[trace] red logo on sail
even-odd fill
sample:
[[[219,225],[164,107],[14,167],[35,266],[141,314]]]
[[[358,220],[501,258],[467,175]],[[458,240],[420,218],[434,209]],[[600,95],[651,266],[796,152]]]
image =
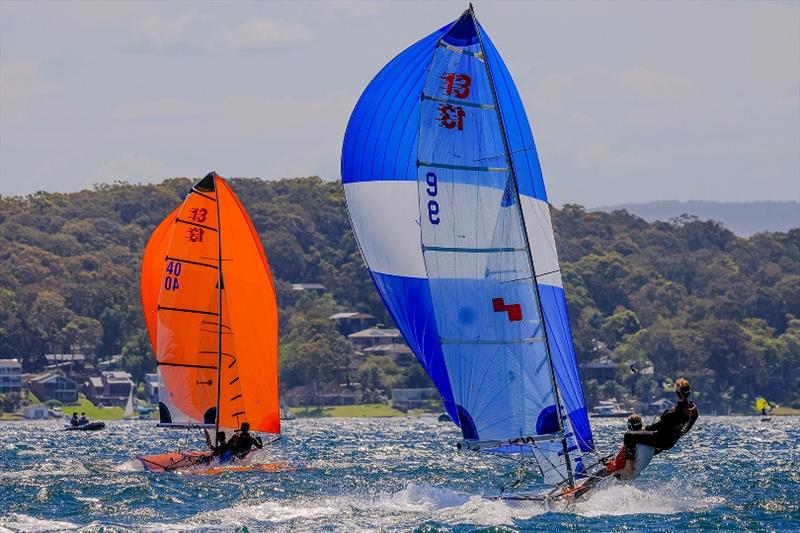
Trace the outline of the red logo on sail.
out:
[[[503,298],[493,298],[492,301],[493,308],[495,312],[506,312],[509,321],[513,322],[522,320],[522,309],[520,304],[506,304]]]

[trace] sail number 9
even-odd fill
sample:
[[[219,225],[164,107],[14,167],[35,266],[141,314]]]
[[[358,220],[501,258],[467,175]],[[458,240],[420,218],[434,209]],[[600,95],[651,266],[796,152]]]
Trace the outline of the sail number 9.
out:
[[[180,275],[182,269],[182,265],[180,262],[170,261],[168,264],[166,269],[167,275],[164,282],[164,288],[169,291],[174,291],[179,289],[179,283],[178,278]]]
[[[426,182],[428,186],[426,191],[431,199],[428,202],[428,216],[431,224],[438,225],[440,221],[439,217],[440,209],[438,202],[434,199],[438,193],[438,183],[436,174],[432,172],[428,172],[426,175]]]

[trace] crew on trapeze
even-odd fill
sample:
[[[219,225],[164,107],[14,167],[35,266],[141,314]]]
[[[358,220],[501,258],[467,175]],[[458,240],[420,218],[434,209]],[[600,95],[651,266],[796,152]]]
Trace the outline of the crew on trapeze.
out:
[[[655,454],[672,448],[682,436],[692,428],[698,417],[697,407],[689,398],[691,390],[688,380],[681,378],[675,382],[675,390],[678,400],[672,408],[663,412],[655,423],[647,426],[642,430],[630,430],[625,433],[624,439],[625,457],[630,460],[635,459],[636,445],[640,444],[655,447]]]

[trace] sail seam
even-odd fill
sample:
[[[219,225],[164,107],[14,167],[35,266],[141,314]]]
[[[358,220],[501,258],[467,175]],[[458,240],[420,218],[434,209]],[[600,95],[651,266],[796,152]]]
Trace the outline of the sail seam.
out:
[[[162,310],[180,312],[209,315],[210,316],[218,316],[218,313],[207,311],[198,310],[185,308],[179,308],[167,307],[159,305],[158,308],[159,311]]]
[[[441,168],[454,170],[473,171],[498,172],[508,172],[511,170],[507,167],[497,167],[475,166],[470,166],[454,165],[420,161],[417,161],[417,166],[424,167]]]
[[[178,367],[193,368],[208,369],[212,369],[216,370],[218,368],[217,366],[207,365],[190,364],[184,363],[159,362],[157,363],[158,366],[167,366]]]
[[[443,103],[459,105],[460,106],[476,108],[488,110],[494,110],[495,106],[491,104],[468,102],[460,100],[449,99],[435,96],[430,96],[423,93],[421,97],[422,101],[428,100]]]
[[[190,192],[198,195],[211,201],[215,201],[216,200],[212,197],[198,191],[193,187],[192,188],[190,191]]]
[[[480,61],[484,61],[484,56],[483,52],[475,52],[451,45],[445,42],[440,39],[437,46],[441,47],[453,52],[471,56],[475,58]]]
[[[217,228],[185,220],[178,218],[177,217],[176,222],[184,223],[185,224],[203,228],[206,229],[216,232],[217,232]]]
[[[543,337],[530,337],[521,339],[505,340],[501,339],[497,340],[484,340],[448,339],[440,338],[440,344],[457,345],[463,344],[468,345],[502,345],[525,344],[529,344],[537,342],[543,342]]]
[[[215,265],[213,265],[196,261],[175,257],[167,255],[165,260],[170,261],[177,261],[183,263],[189,264],[206,267],[214,269],[219,268]]]
[[[423,251],[440,252],[469,253],[490,253],[513,252],[522,252],[527,251],[523,248],[506,247],[486,248],[451,247],[433,246],[427,246],[423,244],[422,247]]]

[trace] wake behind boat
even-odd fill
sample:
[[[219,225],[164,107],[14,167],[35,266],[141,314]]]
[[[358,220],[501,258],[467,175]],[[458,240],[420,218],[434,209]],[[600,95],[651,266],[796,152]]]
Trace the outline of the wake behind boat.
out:
[[[268,264],[259,237],[239,200],[223,179],[215,173],[211,173],[192,187],[184,202],[156,228],[146,247],[142,264],[141,287],[142,303],[149,335],[158,364],[160,428],[204,429],[209,451],[179,451],[138,457],[146,470],[159,472],[241,463],[251,455],[252,446],[262,447],[262,439],[250,435],[249,430],[280,435],[280,425],[277,372],[278,340],[276,299]],[[207,430],[214,430],[214,442]]]

